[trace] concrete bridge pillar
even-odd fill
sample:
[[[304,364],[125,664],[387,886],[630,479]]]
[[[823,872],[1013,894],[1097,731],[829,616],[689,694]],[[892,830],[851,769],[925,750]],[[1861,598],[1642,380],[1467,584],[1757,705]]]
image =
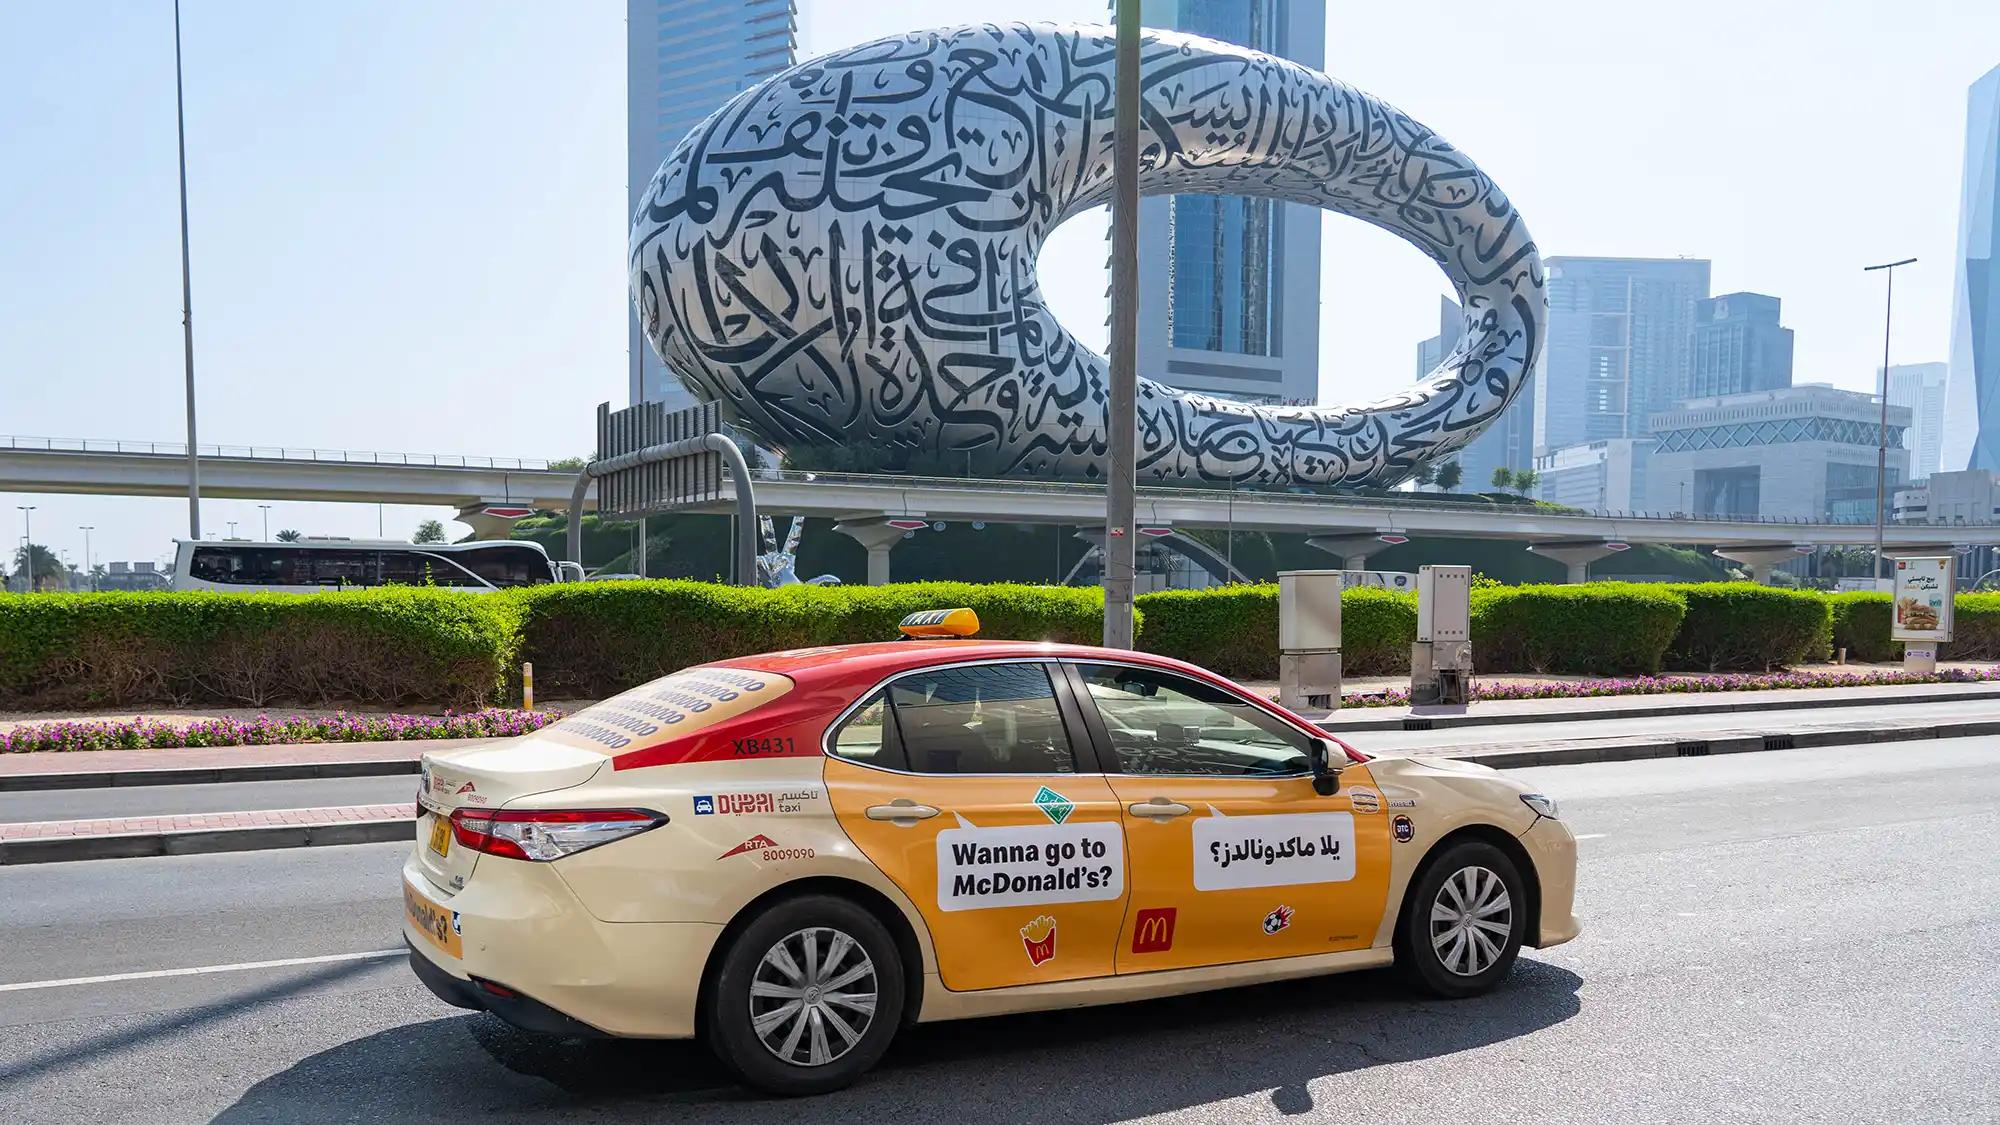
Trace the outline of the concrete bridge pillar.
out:
[[[1563,564],[1568,568],[1565,582],[1575,584],[1589,581],[1588,568],[1590,564],[1612,554],[1628,549],[1628,545],[1621,542],[1597,541],[1554,541],[1529,543],[1528,550]]]
[[[482,499],[462,506],[455,519],[470,526],[475,540],[495,540],[508,538],[515,522],[533,515],[535,509],[524,504],[502,500]]]
[[[1382,537],[1396,534],[1390,529],[1377,529],[1373,531],[1345,531],[1320,533],[1309,536],[1306,541],[1308,545],[1334,555],[1342,560],[1342,570],[1365,570],[1368,556],[1373,550],[1391,544]]]
[[[1775,566],[1801,557],[1811,552],[1813,548],[1808,545],[1787,545],[1783,546],[1741,546],[1719,547],[1713,550],[1714,556],[1746,566],[1750,571],[1752,581],[1761,584],[1768,584]]]
[[[867,552],[867,585],[883,585],[891,582],[890,552],[911,528],[895,526],[895,522],[907,522],[921,519],[921,513],[906,513],[895,517],[884,515],[842,517],[833,527],[836,532],[847,535],[861,544]]]

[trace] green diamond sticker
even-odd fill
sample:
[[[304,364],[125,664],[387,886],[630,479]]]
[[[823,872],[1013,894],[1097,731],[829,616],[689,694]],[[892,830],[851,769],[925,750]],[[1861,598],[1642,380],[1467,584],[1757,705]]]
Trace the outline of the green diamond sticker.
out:
[[[1034,804],[1055,824],[1062,824],[1074,809],[1073,802],[1045,786],[1040,788],[1033,799]]]

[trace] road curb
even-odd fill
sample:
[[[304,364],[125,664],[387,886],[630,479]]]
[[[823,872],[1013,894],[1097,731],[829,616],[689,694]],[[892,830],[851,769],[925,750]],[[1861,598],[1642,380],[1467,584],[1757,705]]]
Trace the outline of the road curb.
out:
[[[1389,756],[1434,757],[1470,762],[1504,770],[1558,765],[1602,763],[1667,758],[1695,758],[1732,754],[1841,745],[2000,735],[2000,720],[1979,720],[1966,722],[1910,726],[1825,729],[1777,735],[1727,733],[1725,737],[1700,737],[1698,732],[1679,739],[1657,739],[1467,753],[1449,748],[1400,750]]]
[[[1326,713],[1324,719],[1305,714],[1321,729],[1341,733],[1359,733],[1382,730],[1422,730],[1491,725],[1508,725],[1749,712],[1784,711],[1822,708],[1900,705],[2000,699],[2000,685],[1990,689],[1944,694],[1937,693],[1861,696],[1837,694],[1838,689],[1814,689],[1825,692],[1828,698],[1806,698],[1769,701],[1720,699],[1692,705],[1654,705],[1625,708],[1575,709],[1547,712],[1498,714],[1463,714],[1453,713],[1413,714],[1400,718],[1337,718],[1346,708]],[[1614,697],[1575,697],[1578,704]],[[1663,693],[1666,698],[1686,698],[1686,694]]]
[[[420,762],[416,758],[281,764],[201,767],[185,767],[116,771],[85,771],[0,775],[0,792],[66,789],[116,788],[164,785],[203,784],[410,775],[419,774]]]
[[[413,839],[412,820],[399,818],[309,825],[287,825],[27,839],[0,841],[0,866],[102,859],[134,858],[401,841]]]

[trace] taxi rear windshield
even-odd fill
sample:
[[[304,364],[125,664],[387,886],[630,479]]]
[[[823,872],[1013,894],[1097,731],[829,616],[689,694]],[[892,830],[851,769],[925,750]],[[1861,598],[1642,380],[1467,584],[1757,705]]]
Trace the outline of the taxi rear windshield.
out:
[[[586,708],[542,730],[542,734],[566,743],[616,756],[634,752],[691,734],[760,707],[787,694],[795,685],[789,677],[759,670],[721,666],[704,666],[673,673]]]

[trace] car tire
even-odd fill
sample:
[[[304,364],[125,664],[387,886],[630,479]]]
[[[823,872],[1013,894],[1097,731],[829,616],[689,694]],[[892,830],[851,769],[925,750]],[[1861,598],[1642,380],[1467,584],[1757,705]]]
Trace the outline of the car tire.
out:
[[[780,901],[765,909],[734,935],[703,998],[703,1036],[719,1061],[747,1085],[773,1095],[796,1096],[821,1093],[847,1087],[879,1060],[902,1023],[905,988],[903,966],[895,941],[878,917],[850,899],[829,895],[807,895]],[[872,995],[873,1008],[863,1012],[860,999]]]
[[[1466,841],[1452,845],[1429,859],[1419,873],[1398,924],[1395,945],[1397,966],[1413,987],[1448,999],[1474,996],[1492,989],[1511,969],[1525,937],[1527,897],[1517,865],[1507,854],[1488,842]]]

